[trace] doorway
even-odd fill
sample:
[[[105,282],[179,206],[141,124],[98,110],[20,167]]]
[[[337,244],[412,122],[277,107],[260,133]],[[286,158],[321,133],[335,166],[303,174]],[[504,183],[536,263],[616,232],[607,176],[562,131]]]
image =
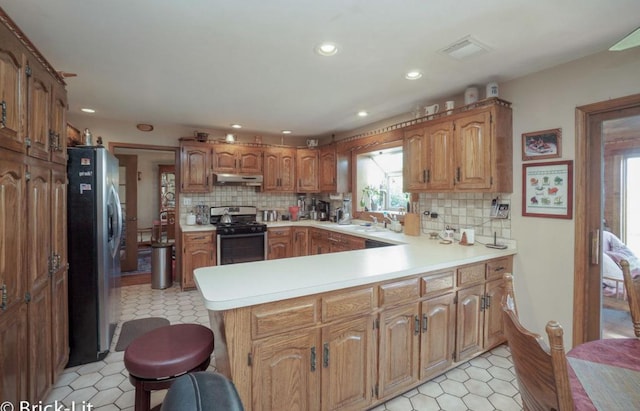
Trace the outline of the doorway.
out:
[[[151,282],[151,244],[154,240],[153,233],[153,228],[171,222],[171,232],[169,236],[176,245],[176,249],[180,249],[179,240],[175,234],[175,216],[179,216],[179,207],[176,188],[178,175],[175,171],[178,163],[179,149],[174,147],[111,142],[108,149],[118,157],[128,158],[132,157],[136,159],[136,163],[130,171],[126,166],[129,176],[127,180],[127,209],[130,209],[126,221],[128,235],[124,241],[122,254],[134,258],[133,265],[122,269],[122,285],[146,284]],[[129,191],[133,185],[137,188],[137,193],[132,195],[136,198],[129,198]],[[174,271],[174,279],[180,275]],[[167,213],[168,205],[172,210]],[[165,236],[170,233],[164,232]]]
[[[576,209],[574,270],[574,303],[573,344],[576,345],[584,342],[601,338],[602,282],[602,247],[604,224],[605,197],[604,162],[605,122],[640,115],[640,94],[605,101],[576,108],[576,172],[575,187],[585,187],[585,190],[575,190]]]

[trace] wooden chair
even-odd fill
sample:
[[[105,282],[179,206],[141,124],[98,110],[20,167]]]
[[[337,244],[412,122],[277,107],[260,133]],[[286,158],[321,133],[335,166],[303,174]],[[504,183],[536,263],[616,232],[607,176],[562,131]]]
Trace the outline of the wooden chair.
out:
[[[620,263],[622,270],[625,288],[631,316],[634,327],[635,336],[640,338],[640,278],[634,280],[631,276],[629,262],[626,260],[621,260]]]
[[[574,407],[569,380],[567,361],[563,345],[563,329],[557,322],[551,321],[545,325],[551,347],[548,347],[540,336],[525,329],[519,322],[515,308],[515,300],[513,294],[513,280],[511,274],[505,274],[505,293],[502,303],[504,326],[505,334],[509,345],[521,395],[524,411],[531,411],[544,410],[573,411]],[[509,305],[509,299],[514,302]]]

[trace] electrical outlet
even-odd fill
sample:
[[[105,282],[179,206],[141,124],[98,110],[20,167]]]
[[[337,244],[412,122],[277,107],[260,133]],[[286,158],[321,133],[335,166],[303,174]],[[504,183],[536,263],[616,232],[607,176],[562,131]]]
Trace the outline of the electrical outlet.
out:
[[[189,197],[183,197],[183,205],[186,206],[191,206],[192,204],[192,199]]]

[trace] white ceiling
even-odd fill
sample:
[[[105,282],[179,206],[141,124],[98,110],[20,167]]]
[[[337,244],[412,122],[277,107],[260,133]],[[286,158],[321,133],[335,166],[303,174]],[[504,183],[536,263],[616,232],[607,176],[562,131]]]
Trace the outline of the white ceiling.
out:
[[[500,82],[605,50],[640,25],[640,1],[636,0],[184,0],[0,0],[0,4],[57,70],[79,74],[67,79],[70,111],[74,114],[87,105],[98,110],[93,116],[143,123],[180,125],[197,128],[229,129],[231,123],[243,124],[243,131],[268,135],[290,128],[296,136],[325,136],[412,111],[414,107],[460,94],[471,84],[482,86],[492,80]],[[491,47],[491,52],[460,62],[437,51],[468,35]],[[341,46],[338,54],[330,58],[314,55],[314,46],[327,39]],[[404,80],[403,74],[410,69],[420,69],[426,74],[417,81]],[[371,112],[366,120],[356,117],[358,109]]]

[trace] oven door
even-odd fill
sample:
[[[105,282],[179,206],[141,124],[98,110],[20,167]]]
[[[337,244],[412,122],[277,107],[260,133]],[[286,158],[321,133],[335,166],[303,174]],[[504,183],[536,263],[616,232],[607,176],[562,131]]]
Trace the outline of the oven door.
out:
[[[267,245],[266,232],[261,233],[235,234],[217,234],[217,264],[222,265],[266,260]]]

